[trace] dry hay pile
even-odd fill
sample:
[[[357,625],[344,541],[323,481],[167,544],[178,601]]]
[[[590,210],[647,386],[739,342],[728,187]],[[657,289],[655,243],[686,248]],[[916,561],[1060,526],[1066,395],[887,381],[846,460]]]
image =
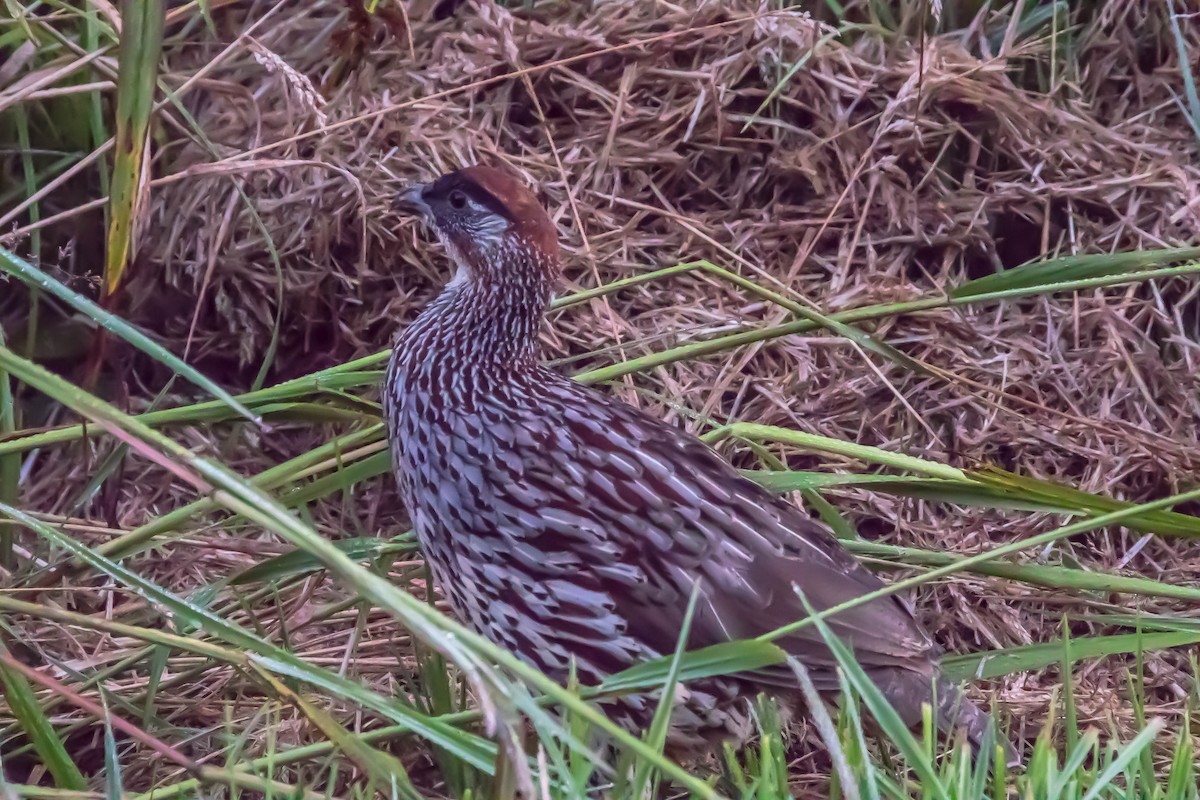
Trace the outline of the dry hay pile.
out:
[[[1104,252],[1193,242],[1200,227],[1200,179],[1194,138],[1172,97],[1182,93],[1179,67],[1161,3],[1118,3],[1073,34],[1070,60],[1044,35],[1025,40],[984,24],[919,43],[854,31],[838,39],[816,21],[754,1],[671,5],[624,0],[515,13],[491,2],[467,2],[442,21],[417,11],[352,22],[342,3],[316,3],[304,14],[239,3],[216,11],[218,42],[172,48],[167,61],[176,78],[207,70],[186,101],[212,142],[163,148],[155,174],[183,175],[156,188],[131,300],[132,314],[228,383],[247,382],[270,350],[277,312],[281,320],[272,381],[382,349],[446,276],[446,264],[387,208],[398,183],[476,161],[502,160],[538,184],[563,236],[570,282],[587,286],[702,257],[831,311],[923,296],[1047,253]],[[826,335],[791,337],[642,374],[613,389],[665,415],[682,416],[647,391],[713,420],[742,419],[790,427],[968,466],[992,464],[1127,499],[1159,497],[1191,482],[1200,459],[1196,286],[1181,282],[904,316],[881,323],[878,334],[914,357],[957,374],[955,381],[911,374]],[[546,341],[552,357],[580,356],[621,342],[620,350],[571,362],[603,363],[741,326],[781,322],[786,313],[709,280],[682,275],[559,313]],[[1017,584],[962,577],[922,594],[923,615],[948,650],[969,651],[1056,638],[1061,613],[1081,608],[1080,600]],[[865,535],[933,549],[971,552],[1055,525],[1047,516],[962,509],[846,492],[838,501]],[[1113,531],[1063,544],[1029,557],[1149,574],[1174,583],[1200,584],[1200,548]],[[1029,735],[1040,725],[1058,678],[1052,671],[1006,679],[997,694]],[[1112,694],[1125,680],[1113,659],[1080,669],[1080,705],[1084,724],[1129,714]],[[272,546],[212,542],[197,562],[158,566],[184,584],[250,563]],[[1167,715],[1179,710],[1179,662],[1159,655],[1148,663],[1149,698]],[[401,530],[386,487],[384,509],[368,501],[370,531]],[[1058,64],[1050,93],[1030,92],[1018,80]],[[233,452],[233,465],[250,472],[265,463],[255,447]],[[755,117],[786,69],[812,51],[811,58]],[[793,467],[839,468],[838,461],[789,452]],[[125,497],[123,523],[140,523],[146,497]],[[303,446],[280,435],[263,447],[272,459]],[[388,665],[370,666],[371,647],[362,644],[363,670],[384,680]],[[1200,25],[1187,30],[1191,52],[1200,52]],[[382,629],[365,637],[382,645],[395,633]]]

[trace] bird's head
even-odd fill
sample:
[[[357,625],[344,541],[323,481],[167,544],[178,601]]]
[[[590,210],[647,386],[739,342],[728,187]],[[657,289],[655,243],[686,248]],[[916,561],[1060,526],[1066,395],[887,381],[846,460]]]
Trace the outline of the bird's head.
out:
[[[531,280],[551,285],[557,280],[559,270],[557,234],[553,223],[532,192],[515,177],[499,169],[486,166],[472,166],[442,175],[430,183],[412,185],[402,190],[395,203],[398,210],[419,216],[439,238],[460,270],[453,281],[471,282],[478,285]]]

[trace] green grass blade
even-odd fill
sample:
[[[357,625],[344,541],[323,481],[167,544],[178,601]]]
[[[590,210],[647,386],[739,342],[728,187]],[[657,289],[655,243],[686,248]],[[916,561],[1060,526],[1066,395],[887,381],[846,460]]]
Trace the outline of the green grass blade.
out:
[[[1199,788],[1196,777],[1196,766],[1191,734],[1191,709],[1185,708],[1182,723],[1180,727],[1168,775],[1166,794],[1167,800],[1195,800]]]
[[[21,457],[18,452],[0,455],[0,502],[16,503],[18,499]],[[13,434],[15,430],[15,400],[11,383],[7,371],[0,369],[0,439]],[[14,539],[14,525],[9,521],[1,521],[0,526],[0,568],[11,570],[15,568]],[[0,327],[0,346],[6,346],[3,331]]]
[[[286,698],[298,707],[317,727],[331,741],[366,772],[369,779],[366,789],[367,793],[382,792],[387,796],[404,798],[404,800],[421,800],[422,796],[413,785],[406,770],[397,758],[376,748],[351,734],[326,711],[291,690],[265,670],[258,670],[260,675],[268,682],[279,696]]]
[[[1036,670],[1066,661],[1072,664],[1085,659],[1100,658],[1111,655],[1136,653],[1140,650],[1164,650],[1170,648],[1188,646],[1200,642],[1200,632],[1162,632],[1158,633],[1119,634],[1085,637],[1073,637],[1070,641],[1069,656],[1065,658],[1063,640],[998,650],[944,657],[941,663],[947,677],[954,681],[996,678],[1015,673]]]
[[[263,582],[272,582],[307,574],[323,568],[321,562],[310,553],[302,550],[295,550],[271,558],[234,575],[229,581],[229,585],[242,585]],[[381,539],[377,537],[366,537],[336,540],[333,544],[349,557],[357,561],[365,561],[386,554],[408,553],[417,550],[416,538],[410,532],[390,539]]]
[[[1181,503],[1200,498],[1200,489],[1196,489],[1080,521],[1040,534],[996,547],[986,552],[967,557],[948,565],[936,568],[922,575],[904,579],[821,611],[817,614],[783,626],[758,638],[764,641],[770,641],[790,634],[818,621],[883,597],[895,594],[943,576],[970,569],[977,565],[1015,553],[1023,549],[1042,546],[1076,534],[1101,528],[1111,524],[1117,524],[1142,512],[1169,508]]]
[[[1093,254],[1066,256],[1022,265],[1009,270],[969,281],[951,290],[950,296],[958,300],[996,292],[1029,289],[1072,281],[1126,275],[1133,276],[1146,269],[1200,258],[1200,247],[1185,247],[1106,254]]]
[[[849,323],[800,304],[706,260],[700,260],[692,264],[726,281],[785,309],[804,320],[830,331],[857,344],[864,349],[886,358],[907,370],[922,374],[928,374],[928,370],[917,361],[891,345],[855,327]]]
[[[675,689],[679,682],[681,661],[686,650],[697,601],[700,596],[701,585],[697,582],[692,591],[674,651],[670,657],[666,676],[650,727],[645,733],[645,739],[648,745],[661,754],[666,745],[670,722],[675,703]],[[632,785],[631,797],[646,796],[648,789],[651,797],[659,795],[657,775],[650,762],[640,759],[636,765]]]
[[[1154,740],[1165,724],[1160,718],[1149,721],[1141,731],[1127,744],[1123,747],[1115,759],[1101,772],[1088,792],[1084,795],[1083,800],[1097,800],[1112,787],[1115,778],[1134,760],[1147,753]]]
[[[119,285],[130,258],[134,240],[139,194],[148,190],[144,171],[147,139],[161,54],[165,9],[164,0],[123,0],[121,7],[122,25],[119,52],[115,128],[115,151],[110,185],[109,216],[105,273],[105,295],[112,295]]]
[[[0,248],[0,269],[17,278],[30,287],[43,289],[90,318],[102,327],[166,366],[198,387],[203,389],[245,418],[257,422],[258,418],[226,391],[132,325],[61,283],[4,248]]]
[[[1200,147],[1200,93],[1198,93],[1193,67],[1195,59],[1189,57],[1186,38],[1179,24],[1179,16],[1176,10],[1175,0],[1169,0],[1170,12],[1169,16],[1172,33],[1176,48],[1187,106],[1185,110],[1190,125],[1197,138],[1197,146]]]
[[[704,438],[711,443],[730,437],[742,438],[751,442],[774,441],[846,456],[872,463],[927,475],[927,479],[878,475],[841,476],[841,483],[866,485],[870,488],[901,495],[966,505],[1095,516],[1133,507],[1133,503],[1100,496],[1049,481],[1021,476],[996,468],[965,471],[944,464],[872,447],[788,429],[749,423],[733,423],[709,432]],[[1135,530],[1171,535],[1200,536],[1200,518],[1171,511],[1147,511],[1132,516],[1124,523]],[[746,475],[775,491],[810,488],[819,483],[828,486],[838,485],[838,478],[813,479],[813,473],[793,473],[785,471],[745,471]]]
[[[104,705],[104,756],[105,770],[104,781],[105,793],[107,800],[123,800],[124,794],[121,761],[118,755],[116,741],[108,711],[107,705]]]
[[[1024,582],[1033,585],[1062,590],[1099,592],[1104,593],[1118,592],[1136,595],[1173,598],[1200,604],[1200,588],[1163,582],[1154,579],[1120,575],[1071,567],[1040,564],[1022,564],[998,560],[968,564],[964,569],[968,572]],[[904,547],[860,540],[842,542],[845,547],[856,555],[893,560],[904,566],[923,566],[942,567],[957,564],[970,557],[952,553]]]
[[[722,643],[688,652],[682,658],[678,678],[679,682],[688,682],[708,677],[746,672],[782,663],[786,660],[787,654],[781,647],[755,640]],[[596,694],[626,693],[638,689],[662,686],[669,675],[673,656],[665,656],[630,668],[606,678],[595,691]]]
[[[39,757],[59,788],[75,791],[85,791],[89,788],[87,782],[43,711],[30,684],[25,677],[5,664],[0,662],[0,678],[9,710],[21,727],[32,744]],[[4,648],[0,644],[0,653]]]
[[[820,615],[816,614],[801,591],[795,588],[824,641],[835,657],[840,669],[856,693],[871,712],[876,722],[891,742],[900,750],[908,765],[917,776],[925,796],[945,800],[950,800],[950,796],[931,758],[875,684],[866,673],[845,643],[840,640]]]

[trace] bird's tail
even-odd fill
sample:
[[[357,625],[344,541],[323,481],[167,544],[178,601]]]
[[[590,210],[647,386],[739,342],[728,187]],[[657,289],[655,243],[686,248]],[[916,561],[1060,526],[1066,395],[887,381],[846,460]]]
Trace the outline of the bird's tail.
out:
[[[935,677],[912,670],[900,668],[873,670],[871,676],[903,721],[910,727],[918,726],[923,720],[923,706],[929,704],[934,707],[938,728],[945,736],[953,736],[961,731],[976,753],[980,752],[986,733],[994,724],[992,717],[966,698],[957,687],[940,676]],[[998,742],[1004,749],[1007,764],[1012,767],[1020,763],[1019,753],[997,728],[993,742]]]

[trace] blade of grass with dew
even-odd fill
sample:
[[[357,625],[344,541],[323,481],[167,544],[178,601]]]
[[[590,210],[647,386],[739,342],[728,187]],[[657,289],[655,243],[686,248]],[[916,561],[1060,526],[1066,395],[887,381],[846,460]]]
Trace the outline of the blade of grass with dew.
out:
[[[226,469],[199,456],[61,378],[21,358],[6,348],[0,348],[0,365],[31,386],[59,400],[124,440],[144,445],[140,453],[195,486],[212,493],[221,504],[294,544],[318,554],[329,571],[364,598],[394,616],[412,633],[459,665],[476,691],[488,727],[507,723],[500,718],[506,711],[498,701],[511,702],[521,712],[548,725],[553,724],[525,688],[501,674],[496,665],[586,719],[618,743],[649,760],[681,786],[706,798],[715,796],[713,789],[678,765],[652,752],[644,743],[532,667],[461,624],[450,619],[351,560],[309,526],[300,521],[274,499]]]
[[[58,788],[74,791],[86,791],[89,785],[42,709],[31,685],[25,677],[5,664],[0,662],[0,681],[9,710],[32,744],[42,763],[50,774]],[[7,648],[0,642],[0,653],[7,653]]]
[[[122,0],[115,120],[115,142],[109,204],[109,221],[105,267],[105,295],[112,295],[119,286],[135,245],[135,228],[140,198],[148,189],[148,176],[143,172],[148,162],[146,148],[162,46],[165,6],[164,0]]]
[[[258,418],[226,391],[130,324],[74,291],[4,248],[0,248],[0,269],[17,278],[28,286],[43,289],[95,321],[106,330],[121,338],[212,395],[247,419],[256,422]]]

